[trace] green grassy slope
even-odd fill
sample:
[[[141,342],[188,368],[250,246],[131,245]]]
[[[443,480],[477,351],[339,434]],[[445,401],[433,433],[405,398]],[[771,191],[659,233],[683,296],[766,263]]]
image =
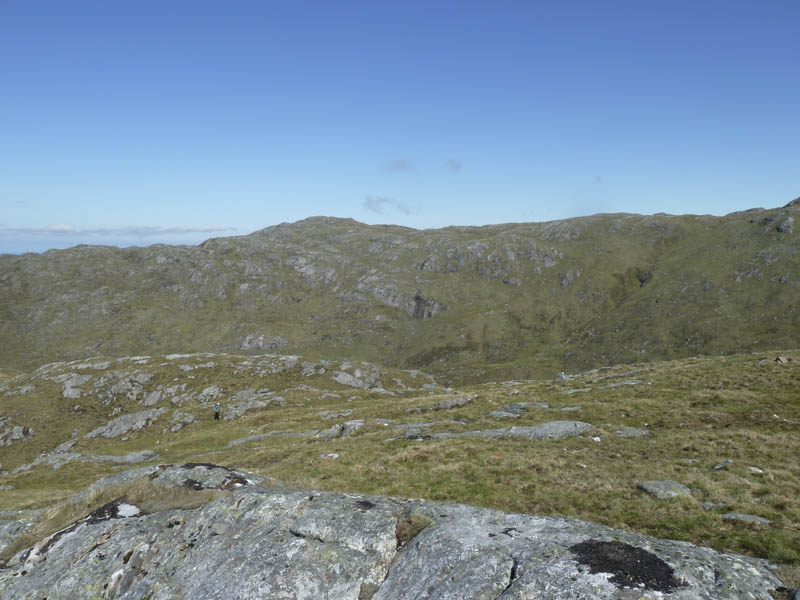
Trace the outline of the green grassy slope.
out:
[[[798,466],[800,413],[800,352],[785,351],[788,362],[775,362],[776,352],[697,358],[611,367],[576,375],[566,381],[538,380],[466,385],[448,391],[420,373],[336,362],[316,363],[272,356],[198,355],[62,363],[8,378],[0,386],[0,430],[17,424],[35,429],[34,436],[0,449],[2,467],[0,509],[41,508],[66,497],[99,477],[128,466],[74,460],[57,468],[43,461],[27,470],[17,470],[70,439],[76,443],[67,451],[87,457],[153,450],[155,463],[210,462],[275,477],[290,486],[461,502],[526,513],[569,516],[762,557],[789,565],[790,578],[800,576],[800,470]],[[422,435],[533,425],[563,419],[590,422],[594,429],[577,437],[545,441],[516,438],[494,440],[477,437],[441,439],[406,439],[400,425],[418,425]],[[116,438],[87,438],[86,433],[116,417],[143,410],[150,393],[163,391],[151,408],[167,408],[152,425]],[[269,403],[232,420],[214,421],[209,386],[216,386],[226,412],[250,391]],[[673,479],[692,489],[691,497],[659,502],[636,488],[640,480]],[[363,426],[350,435],[327,440],[312,433],[352,420],[362,420]],[[493,417],[489,412],[514,402],[539,402],[516,420]],[[372,388],[356,389],[333,380],[339,370],[356,375],[356,369],[372,378]],[[729,510],[771,519],[770,526],[754,526],[722,519]],[[64,398],[65,382],[76,375],[88,376],[80,398]],[[428,410],[444,399],[474,395],[473,402],[450,410]],[[650,437],[620,437],[615,433],[625,426],[650,429]],[[195,420],[172,432],[176,413],[194,415]],[[274,433],[228,448],[231,441],[269,432]]]
[[[0,365],[30,369],[46,361],[105,355],[253,349],[368,360],[400,367],[422,367],[456,383],[505,376],[544,376],[562,368],[580,369],[614,363],[791,346],[800,335],[800,318],[795,308],[800,292],[798,240],[792,225],[800,202],[779,209],[746,211],[725,216],[605,215],[554,222],[420,231],[391,226],[369,226],[347,219],[315,218],[265,229],[247,236],[213,239],[197,247],[156,245],[144,248],[82,247],[0,258]]]

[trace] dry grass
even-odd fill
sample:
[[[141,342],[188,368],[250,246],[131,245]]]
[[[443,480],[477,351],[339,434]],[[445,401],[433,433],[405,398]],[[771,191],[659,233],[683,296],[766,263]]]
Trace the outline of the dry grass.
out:
[[[83,519],[99,508],[112,501],[121,499],[136,506],[145,514],[177,509],[192,509],[204,505],[225,492],[214,490],[205,490],[195,491],[189,488],[166,486],[148,479],[137,479],[132,481],[105,487],[91,488],[86,497],[72,498],[56,503],[45,510],[31,529],[0,553],[0,563],[5,563],[18,552]]]

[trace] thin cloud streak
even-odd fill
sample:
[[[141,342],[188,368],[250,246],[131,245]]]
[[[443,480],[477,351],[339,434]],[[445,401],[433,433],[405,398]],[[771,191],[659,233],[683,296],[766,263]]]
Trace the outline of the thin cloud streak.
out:
[[[385,168],[390,171],[409,171],[415,169],[414,165],[406,159],[400,158],[401,159],[396,159],[387,164]]]
[[[363,209],[381,214],[384,214],[384,210],[387,208],[392,208],[407,215],[411,215],[411,210],[409,206],[393,198],[387,197],[382,197],[366,196],[362,203]]]
[[[459,160],[455,159],[448,159],[446,162],[446,166],[452,171],[457,172],[461,170],[464,164]]]

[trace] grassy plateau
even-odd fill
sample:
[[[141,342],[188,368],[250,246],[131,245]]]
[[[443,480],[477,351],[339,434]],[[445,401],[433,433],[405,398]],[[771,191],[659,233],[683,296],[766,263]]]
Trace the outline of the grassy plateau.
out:
[[[30,373],[5,372],[0,388],[3,429],[22,424],[35,434],[1,449],[0,510],[51,508],[100,477],[131,465],[114,464],[107,459],[145,450],[156,452],[144,464],[209,462],[270,476],[288,486],[459,502],[515,512],[574,517],[663,537],[766,558],[783,566],[783,579],[800,585],[800,351],[775,351],[624,365],[568,375],[565,381],[545,380],[503,381],[444,388],[422,372],[382,369],[364,363],[312,362],[293,357],[210,354],[102,359],[49,365]],[[559,420],[589,422],[594,428],[575,437],[537,441],[526,438],[432,437],[439,434],[529,426]],[[110,438],[85,434],[122,415],[164,408],[148,426]],[[691,496],[660,501],[637,488],[645,480],[675,480],[691,488]],[[223,415],[252,400],[260,402],[233,419],[213,420],[213,402],[223,402]],[[754,525],[722,518],[729,511],[769,518],[770,525]],[[494,417],[488,414],[508,404],[529,403],[519,418]],[[343,436],[318,435],[332,426],[356,421],[362,424]],[[367,390],[345,384],[335,378],[343,373],[371,381]],[[457,398],[472,398],[465,405],[436,410],[434,405]],[[619,436],[622,427],[648,429],[646,437]],[[74,457],[60,465],[41,458]],[[53,451],[65,441],[75,442],[65,451]],[[69,382],[80,385],[81,395],[71,392]]]

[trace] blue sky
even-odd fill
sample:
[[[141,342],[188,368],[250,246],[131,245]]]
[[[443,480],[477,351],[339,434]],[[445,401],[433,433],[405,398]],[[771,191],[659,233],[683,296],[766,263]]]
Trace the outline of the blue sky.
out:
[[[420,228],[558,219],[607,212],[723,214],[756,206],[776,207],[800,195],[800,1],[678,0],[383,2],[180,2],[4,1],[0,3],[0,252],[40,251],[83,243],[135,244],[196,243],[214,236],[241,234],[282,222],[322,214]]]

